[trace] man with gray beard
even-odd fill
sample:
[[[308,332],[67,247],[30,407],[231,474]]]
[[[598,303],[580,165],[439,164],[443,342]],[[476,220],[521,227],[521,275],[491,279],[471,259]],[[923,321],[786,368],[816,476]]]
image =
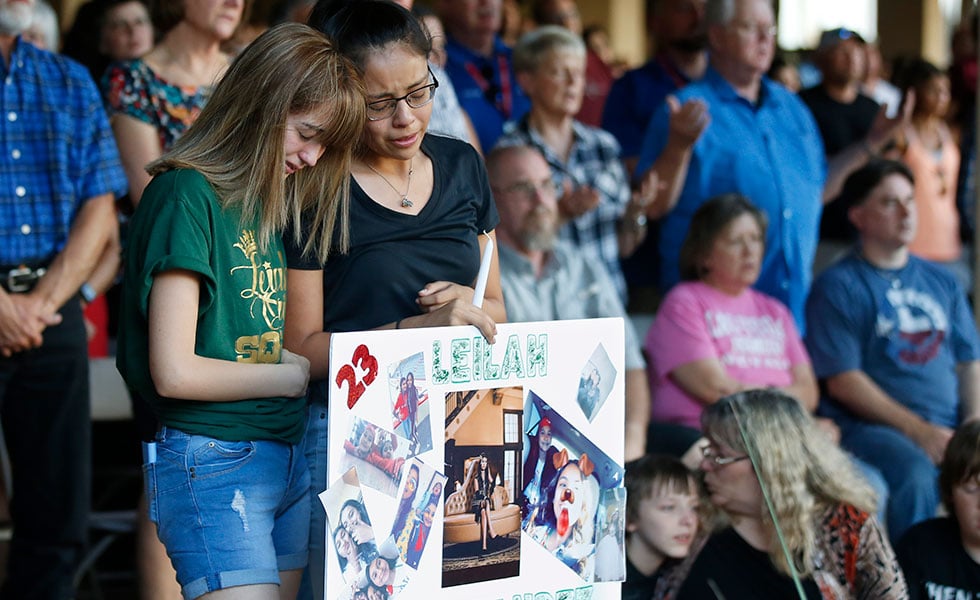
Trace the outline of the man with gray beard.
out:
[[[503,146],[495,149],[487,158],[488,176],[501,220],[496,230],[501,278],[508,318],[512,322],[560,320],[611,317],[622,317],[625,323],[626,461],[644,455],[650,406],[650,398],[644,363],[638,340],[612,281],[600,261],[587,260],[581,251],[557,238],[559,222],[557,199],[560,192],[553,182],[549,165],[539,151],[529,146]]]
[[[100,97],[85,67],[22,41],[20,35],[31,22],[34,0],[0,0],[0,79],[2,83],[0,143],[4,157],[0,162],[0,416],[12,464],[14,494],[11,507],[13,530],[6,575],[0,598],[73,598],[72,577],[85,538],[90,496],[90,426],[87,340],[82,314],[83,301],[91,299],[92,288],[86,284],[116,223],[113,194],[125,193],[127,185]]]

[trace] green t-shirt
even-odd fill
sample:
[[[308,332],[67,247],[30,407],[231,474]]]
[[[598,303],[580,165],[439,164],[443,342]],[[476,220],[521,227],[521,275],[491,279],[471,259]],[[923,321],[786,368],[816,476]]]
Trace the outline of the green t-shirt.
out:
[[[281,240],[275,235],[265,251],[257,246],[257,219],[243,225],[238,208],[222,208],[211,185],[195,170],[173,170],[154,177],[144,192],[138,209],[131,222],[126,253],[117,365],[130,388],[148,401],[161,424],[190,433],[232,441],[270,439],[299,443],[305,428],[305,402],[303,398],[266,398],[224,402],[195,401],[161,397],[153,385],[148,366],[148,299],[156,274],[178,268],[200,275],[200,292],[195,349],[197,355],[224,360],[253,363],[280,363],[286,297],[285,266]]]

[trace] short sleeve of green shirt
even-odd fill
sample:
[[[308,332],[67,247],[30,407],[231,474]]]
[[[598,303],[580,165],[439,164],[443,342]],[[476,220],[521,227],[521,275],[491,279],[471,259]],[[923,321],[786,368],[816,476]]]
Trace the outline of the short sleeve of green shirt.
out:
[[[242,219],[239,210],[222,207],[212,187],[198,172],[177,169],[156,176],[145,190],[138,209],[131,222],[126,255],[117,363],[129,386],[150,403],[160,423],[189,433],[227,440],[275,439],[297,444],[304,430],[305,401],[301,398],[264,398],[225,402],[207,402],[160,397],[157,393],[148,369],[148,304],[155,277],[167,271],[182,270],[198,275],[201,289],[197,314],[195,353],[200,356],[236,362],[276,364],[280,362],[286,294],[284,254],[279,236],[274,236],[268,248],[259,248],[257,222]]]
[[[179,170],[165,173],[157,177],[144,193],[141,208],[149,213],[143,220],[147,225],[140,230],[142,255],[139,259],[138,283],[140,312],[146,317],[148,313],[148,302],[154,276],[165,271],[179,269],[191,271],[201,276],[202,291],[198,313],[203,314],[208,308],[213,297],[215,281],[211,265],[208,260],[213,242],[208,221],[216,208],[220,211],[215,194],[205,179],[196,172]],[[133,239],[137,234],[134,219]]]

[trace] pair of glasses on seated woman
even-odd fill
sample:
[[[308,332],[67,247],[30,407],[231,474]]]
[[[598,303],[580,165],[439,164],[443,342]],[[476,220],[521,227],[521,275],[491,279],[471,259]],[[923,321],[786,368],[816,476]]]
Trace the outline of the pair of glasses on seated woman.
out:
[[[432,82],[415,89],[403,96],[395,98],[387,98],[367,103],[367,116],[370,121],[378,121],[390,118],[395,114],[398,103],[403,99],[410,108],[420,108],[432,102],[439,83],[430,68],[428,72]]]
[[[713,466],[720,467],[726,466],[733,463],[748,459],[750,457],[746,455],[728,457],[730,456],[723,456],[717,448],[711,444],[706,444],[701,447],[702,458],[710,462]]]

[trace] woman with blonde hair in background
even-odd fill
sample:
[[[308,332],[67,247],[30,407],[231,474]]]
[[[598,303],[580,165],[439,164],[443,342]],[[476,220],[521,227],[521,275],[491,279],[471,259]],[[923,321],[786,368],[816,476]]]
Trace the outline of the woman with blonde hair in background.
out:
[[[687,558],[656,597],[682,600],[725,597],[743,600],[798,597],[802,598],[843,600],[852,598],[905,599],[908,593],[894,553],[873,514],[876,502],[872,491],[852,467],[845,454],[824,435],[798,401],[776,390],[755,390],[733,394],[705,408],[701,423],[708,442],[703,448],[702,468],[708,496],[719,517],[707,536],[696,542]]]

